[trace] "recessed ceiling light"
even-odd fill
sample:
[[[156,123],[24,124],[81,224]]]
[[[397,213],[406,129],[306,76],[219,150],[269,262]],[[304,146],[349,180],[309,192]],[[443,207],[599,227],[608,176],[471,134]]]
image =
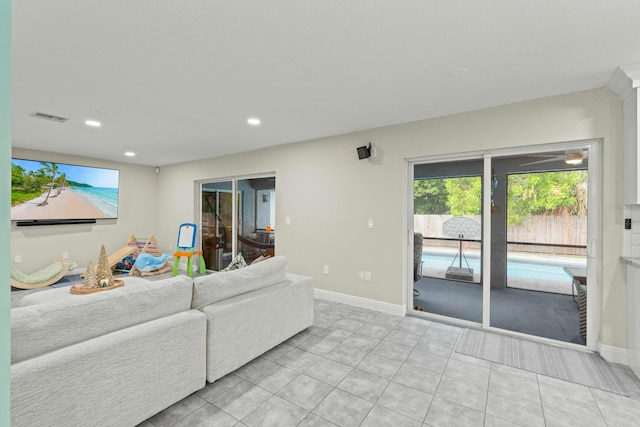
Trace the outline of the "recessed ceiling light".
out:
[[[133,157],[137,154],[136,153],[128,151],[128,152],[123,153],[126,155],[124,156]]]
[[[247,121],[248,124],[255,126],[259,125],[261,123],[260,119],[256,118],[249,118]]]
[[[85,123],[87,126],[96,127],[100,127],[101,125],[102,124],[98,121],[94,120],[86,120]]]

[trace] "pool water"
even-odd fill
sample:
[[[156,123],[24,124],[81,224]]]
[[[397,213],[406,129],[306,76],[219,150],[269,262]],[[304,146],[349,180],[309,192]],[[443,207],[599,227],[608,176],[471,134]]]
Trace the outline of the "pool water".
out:
[[[527,260],[513,259],[509,258],[507,262],[507,277],[513,277],[553,281],[572,282],[567,273],[563,270],[563,266],[580,267],[584,268],[584,264],[577,263],[573,265],[554,265],[552,261],[547,262],[541,261],[536,262]],[[424,263],[422,268],[437,269],[445,271],[453,263],[455,254],[448,254],[423,252],[422,259]],[[481,273],[480,257],[475,254],[465,255],[468,267],[472,268],[474,273]],[[462,260],[462,267],[466,269],[467,265],[464,257]],[[455,267],[459,267],[459,256],[453,265]]]

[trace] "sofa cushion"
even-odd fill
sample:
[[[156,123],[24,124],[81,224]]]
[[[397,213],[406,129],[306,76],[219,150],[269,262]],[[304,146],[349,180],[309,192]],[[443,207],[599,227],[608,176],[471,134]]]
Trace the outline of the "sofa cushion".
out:
[[[12,364],[60,348],[121,329],[180,312],[189,310],[192,296],[192,279],[186,276],[179,276],[157,281],[148,281],[140,279],[125,279],[125,287],[87,295],[71,295],[68,288],[60,288],[35,293],[25,297],[21,306],[11,310],[11,332]]]
[[[210,304],[229,298],[275,284],[284,280],[286,273],[287,259],[283,256],[277,256],[261,262],[240,269],[224,272],[220,272],[205,276],[201,276],[194,279],[193,299],[192,308],[200,309]]]

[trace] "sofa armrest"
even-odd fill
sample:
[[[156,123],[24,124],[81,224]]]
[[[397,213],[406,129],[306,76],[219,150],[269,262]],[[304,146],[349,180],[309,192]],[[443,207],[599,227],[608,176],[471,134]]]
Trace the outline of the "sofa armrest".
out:
[[[70,427],[78,426],[136,425],[169,406],[205,386],[205,340],[206,318],[200,311],[191,310],[148,322],[79,343],[15,364],[11,365],[11,425],[15,427],[52,425]]]
[[[263,288],[209,305],[202,309],[207,316],[207,381],[212,382],[231,372],[313,324],[313,278],[299,275],[287,274],[285,280],[269,287]]]

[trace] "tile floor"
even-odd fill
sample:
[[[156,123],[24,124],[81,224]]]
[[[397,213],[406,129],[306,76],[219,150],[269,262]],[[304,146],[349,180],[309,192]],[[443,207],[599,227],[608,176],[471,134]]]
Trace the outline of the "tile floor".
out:
[[[626,377],[628,389],[634,390],[631,398],[548,377],[456,353],[454,348],[462,329],[413,317],[398,317],[316,298],[314,325],[234,372],[193,394],[142,423],[139,427],[196,426],[414,426],[419,427],[464,426],[640,426],[640,382],[626,367],[616,366]]]

